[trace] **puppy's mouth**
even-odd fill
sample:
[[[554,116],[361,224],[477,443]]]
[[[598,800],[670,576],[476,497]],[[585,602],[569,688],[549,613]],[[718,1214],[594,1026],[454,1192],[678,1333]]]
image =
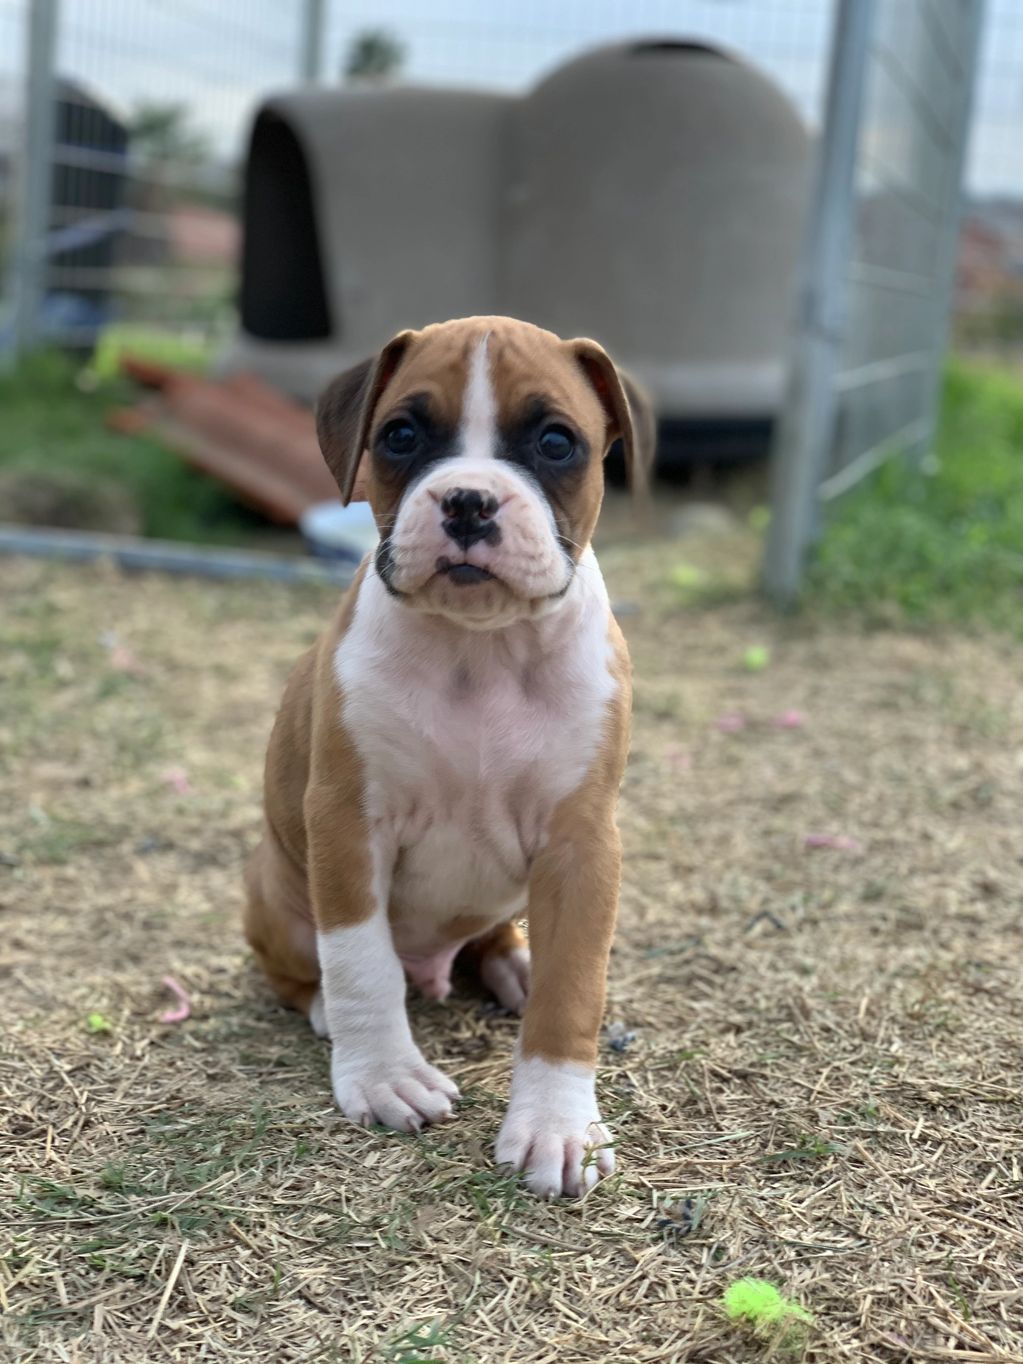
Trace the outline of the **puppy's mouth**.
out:
[[[452,562],[446,556],[441,556],[437,561],[436,568],[438,574],[446,577],[453,583],[459,586],[470,586],[492,581],[496,581],[495,575],[484,568],[464,562]]]

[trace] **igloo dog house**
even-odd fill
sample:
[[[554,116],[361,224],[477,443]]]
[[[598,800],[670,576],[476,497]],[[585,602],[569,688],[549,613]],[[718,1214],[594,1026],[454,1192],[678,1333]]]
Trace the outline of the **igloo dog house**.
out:
[[[786,97],[750,65],[702,44],[651,41],[619,44],[592,51],[556,70],[525,97],[420,88],[297,92],[268,99],[256,116],[246,165],[240,332],[223,362],[224,370],[251,369],[295,396],[311,401],[335,372],[364,358],[402,328],[475,313],[505,313],[532,320],[565,335],[593,335],[651,390],[663,420],[756,419],[772,417],[782,395],[784,342],[806,190],[808,133]]]

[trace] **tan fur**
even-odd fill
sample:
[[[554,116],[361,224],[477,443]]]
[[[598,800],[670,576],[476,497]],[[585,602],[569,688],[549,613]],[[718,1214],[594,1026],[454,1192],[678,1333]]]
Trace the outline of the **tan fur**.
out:
[[[244,923],[246,935],[271,983],[285,1004],[307,1011],[320,976],[313,931],[358,922],[372,912],[365,820],[361,807],[362,793],[358,755],[341,721],[337,684],[330,669],[333,652],[349,624],[365,568],[360,568],[330,627],[299,661],[289,678],[268,747],[265,771],[265,824],[263,838],[249,859],[245,874],[247,901]]]
[[[271,984],[285,1004],[308,1013],[320,975],[309,898],[306,870],[287,853],[270,824],[266,821],[261,842],[248,860],[244,875],[247,897],[244,918],[245,934]]]
[[[517,922],[506,922],[479,937],[470,934],[470,941],[463,950],[462,960],[480,970],[488,957],[507,954],[527,945],[527,939]]]
[[[620,840],[615,817],[619,789],[627,758],[631,701],[631,675],[626,643],[613,618],[609,630],[615,660],[614,671],[620,685],[610,706],[605,740],[584,782],[560,804],[552,819],[547,845],[534,864],[529,885],[528,919],[533,981],[523,1023],[522,1054],[557,1061],[567,1060],[594,1065],[604,1004],[607,963],[616,920],[621,874]]]

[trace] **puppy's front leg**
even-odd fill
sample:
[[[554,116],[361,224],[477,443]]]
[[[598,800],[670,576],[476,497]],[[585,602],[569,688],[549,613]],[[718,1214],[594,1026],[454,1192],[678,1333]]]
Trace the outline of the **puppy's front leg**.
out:
[[[405,977],[393,944],[387,911],[394,853],[379,837],[371,835],[361,808],[350,792],[326,783],[309,788],[305,802],[311,900],[316,924],[325,1029],[332,1043],[331,1069],[333,1092],[344,1115],[363,1125],[378,1123],[403,1131],[418,1131],[424,1124],[448,1119],[459,1090],[443,1073],[426,1062],[412,1037],[405,1006]]]
[[[597,1040],[603,1012],[607,964],[616,915],[620,877],[620,843],[611,803],[603,801],[595,811],[585,795],[564,805],[553,825],[550,841],[537,860],[530,882],[529,914],[532,979],[512,1080],[509,1108],[496,1145],[497,1162],[525,1172],[527,1186],[542,1198],[580,1195],[614,1169],[614,1156],[598,1110],[595,1091]]]

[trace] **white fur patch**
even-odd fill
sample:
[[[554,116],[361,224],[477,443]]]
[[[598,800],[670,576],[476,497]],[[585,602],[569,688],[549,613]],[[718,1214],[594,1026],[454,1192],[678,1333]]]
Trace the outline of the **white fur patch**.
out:
[[[548,617],[518,623],[499,631],[477,632],[413,611],[391,598],[372,570],[363,582],[352,622],[335,655],[335,671],[343,696],[343,720],[364,765],[366,810],[375,841],[374,856],[391,858],[390,914],[397,952],[413,957],[427,957],[447,945],[443,925],[458,915],[483,919],[480,932],[523,911],[531,862],[544,843],[550,818],[558,802],[579,786],[595,757],[604,732],[604,718],[617,684],[611,675],[607,593],[593,554],[586,552],[569,592]]]
[[[496,450],[496,403],[489,370],[488,350],[489,332],[482,337],[472,357],[464,397],[460,434],[460,448],[462,455],[474,458],[494,458]]]
[[[452,1103],[458,1096],[457,1087],[439,1071],[427,1064],[412,1038],[405,1008],[405,980],[395,949],[383,907],[363,923],[316,934],[322,977],[322,1017],[332,1044],[331,1073],[336,1102],[347,1117],[366,1126],[377,1122],[403,1131],[417,1131],[426,1123],[441,1121],[450,1116]]]
[[[406,597],[406,605],[435,617],[443,615],[464,629],[487,630],[503,629],[524,620],[533,620],[558,608],[574,570],[560,544],[551,506],[533,481],[511,462],[484,454],[458,455],[430,467],[404,497],[388,540],[391,560],[391,586]],[[443,500],[452,488],[474,489],[499,504],[495,520],[500,536],[478,540],[465,551],[459,550],[444,528]],[[437,569],[440,561],[456,559],[487,570],[497,580],[470,588],[452,585]]]
[[[602,1124],[596,1101],[594,1070],[574,1062],[551,1062],[539,1057],[517,1058],[513,1075],[509,1107],[496,1143],[497,1164],[524,1172],[526,1185],[540,1198],[579,1197],[614,1170],[614,1154],[607,1129]]]
[[[607,593],[594,554],[586,550],[567,592],[544,615],[492,630],[471,630],[438,616],[422,614],[390,596],[372,566],[361,585],[353,619],[333,659],[344,723],[362,761],[364,794],[381,909],[369,924],[322,935],[325,1012],[334,1048],[332,1070],[338,1103],[350,1118],[410,1128],[448,1114],[454,1087],[424,1062],[409,1034],[399,956],[427,960],[451,945],[451,920],[471,916],[481,932],[523,911],[532,861],[546,843],[550,819],[559,802],[580,785],[596,757],[615,690]],[[532,1058],[516,1063],[510,1107],[498,1144],[498,1160],[525,1171],[528,1186],[542,1197],[582,1194],[614,1166],[599,1119],[590,1068]],[[521,1008],[528,988],[528,957],[521,951],[492,964],[491,987],[508,1007]]]

